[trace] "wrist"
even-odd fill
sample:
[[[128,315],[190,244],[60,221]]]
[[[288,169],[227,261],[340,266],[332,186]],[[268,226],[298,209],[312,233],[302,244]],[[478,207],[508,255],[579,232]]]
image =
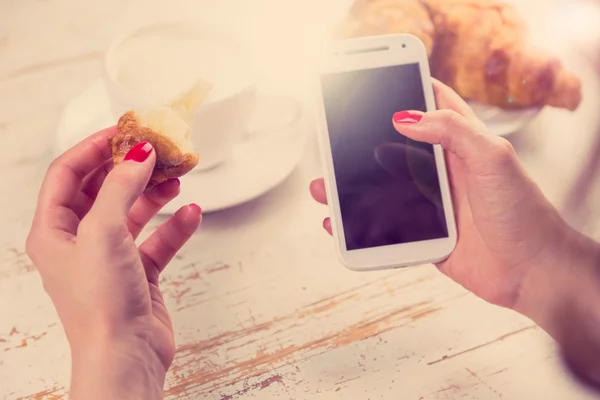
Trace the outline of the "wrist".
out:
[[[523,294],[517,310],[532,319],[552,336],[559,344],[562,357],[570,371],[583,382],[600,390],[600,307],[600,244],[570,229],[564,242],[552,261],[533,270],[523,288]]]
[[[561,335],[561,319],[566,309],[572,308],[574,302],[578,301],[579,293],[591,285],[595,285],[600,264],[600,245],[589,238],[569,227],[565,224],[556,242],[546,256],[530,267],[521,284],[518,299],[513,309],[531,319],[557,340]]]
[[[96,338],[90,341],[83,346],[72,346],[72,371],[71,396],[74,400],[83,399],[89,400],[115,398],[126,400],[131,399],[162,399],[164,382],[167,369],[145,339],[134,336],[123,338]]]

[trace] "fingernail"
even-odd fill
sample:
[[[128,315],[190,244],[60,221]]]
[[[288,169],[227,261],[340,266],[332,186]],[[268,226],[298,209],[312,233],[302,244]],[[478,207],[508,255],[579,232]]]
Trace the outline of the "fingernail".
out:
[[[423,117],[422,113],[413,112],[409,111],[404,111],[400,112],[394,113],[393,120],[395,123],[407,125],[415,124],[421,121]]]
[[[180,178],[175,178],[172,180],[176,181],[178,186],[182,185],[181,184],[180,180],[178,179]]]
[[[202,211],[201,207],[194,203],[190,203],[192,204],[188,205],[199,213],[203,212]]]
[[[146,141],[142,141],[134,146],[126,155],[123,160],[126,161],[131,160],[137,162],[142,162],[146,160],[151,153],[153,149],[152,145]]]

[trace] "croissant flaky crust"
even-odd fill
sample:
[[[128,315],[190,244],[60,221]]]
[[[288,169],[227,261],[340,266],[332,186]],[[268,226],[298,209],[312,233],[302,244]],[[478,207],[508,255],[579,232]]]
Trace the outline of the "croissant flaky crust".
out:
[[[430,54],[432,75],[452,87],[464,98],[507,109],[549,106],[574,110],[578,107],[582,99],[580,79],[565,69],[559,60],[547,53],[533,48],[527,44],[525,23],[511,6],[496,0],[357,0],[348,19],[363,28],[354,30],[356,36],[362,33],[368,35],[398,33],[411,33],[423,39],[423,33],[416,34],[410,27],[415,26],[414,19],[425,18],[433,25],[434,32]],[[369,28],[373,23],[373,14],[382,15],[393,14],[399,9],[408,16],[404,19],[383,19],[389,23],[381,25],[379,31]],[[423,7],[428,11],[426,18],[418,7]]]
[[[138,117],[134,111],[129,111],[120,117],[117,125],[118,133],[110,139],[110,145],[112,150],[114,165],[119,164],[132,147],[143,141],[149,142],[153,147],[156,154],[156,163],[147,188],[153,187],[167,180],[177,178],[182,176],[189,172],[198,164],[199,158],[198,154],[184,151],[173,141],[166,136],[158,133],[150,128],[142,126]]]

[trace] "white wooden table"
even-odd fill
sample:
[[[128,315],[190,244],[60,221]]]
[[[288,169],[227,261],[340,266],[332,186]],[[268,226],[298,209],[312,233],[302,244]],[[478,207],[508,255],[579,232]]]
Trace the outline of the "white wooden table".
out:
[[[553,342],[531,322],[512,312],[485,304],[428,266],[392,272],[357,274],[343,269],[334,258],[332,243],[319,226],[327,211],[311,201],[306,188],[310,180],[321,173],[313,137],[301,165],[285,183],[262,198],[238,208],[206,216],[203,226],[165,273],[161,284],[174,321],[178,351],[166,384],[167,399],[424,399],[592,399],[568,378],[558,360]],[[262,44],[281,39],[272,33],[291,24],[292,17],[307,21],[323,1],[177,1],[168,6],[160,0],[106,0],[98,3],[73,0],[7,0],[0,4],[0,399],[64,399],[69,383],[69,350],[58,319],[34,269],[24,252],[24,241],[34,209],[36,195],[50,157],[56,123],[65,104],[100,75],[102,54],[116,33],[134,21],[181,15],[216,14],[225,23],[263,26]],[[512,138],[523,161],[547,194],[574,223],[593,222],[582,227],[598,237],[594,217],[600,216],[590,154],[596,151],[600,87],[591,62],[575,47],[568,58],[585,80],[585,102],[576,114],[548,110],[524,132]],[[298,39],[319,32],[316,25],[295,31]],[[539,11],[552,2],[535,0],[525,6]],[[574,203],[587,205],[583,215],[563,206]],[[283,54],[276,69],[294,59]],[[259,11],[257,3],[269,3],[268,11]],[[575,184],[585,189],[572,195]]]

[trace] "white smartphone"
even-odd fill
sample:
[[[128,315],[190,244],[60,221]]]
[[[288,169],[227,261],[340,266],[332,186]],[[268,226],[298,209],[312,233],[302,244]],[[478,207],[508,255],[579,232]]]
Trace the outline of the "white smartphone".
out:
[[[398,133],[393,126],[393,116],[396,112],[408,110],[430,111],[436,108],[426,48],[416,36],[402,34],[359,38],[340,41],[335,44],[318,72],[317,93],[319,136],[326,173],[325,179],[333,232],[338,253],[343,264],[352,270],[363,271],[396,268],[444,261],[456,247],[457,233],[443,148],[439,146],[413,141]]]

